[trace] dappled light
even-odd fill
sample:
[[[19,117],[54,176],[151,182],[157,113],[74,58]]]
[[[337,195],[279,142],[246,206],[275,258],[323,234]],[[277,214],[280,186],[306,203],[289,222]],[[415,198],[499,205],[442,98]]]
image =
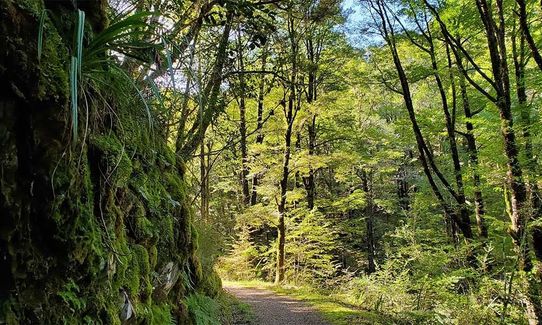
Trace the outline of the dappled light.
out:
[[[532,0],[159,0],[0,0],[0,307],[0,324],[185,324],[189,325],[472,324],[542,324],[542,192],[541,173],[542,37],[541,2]]]

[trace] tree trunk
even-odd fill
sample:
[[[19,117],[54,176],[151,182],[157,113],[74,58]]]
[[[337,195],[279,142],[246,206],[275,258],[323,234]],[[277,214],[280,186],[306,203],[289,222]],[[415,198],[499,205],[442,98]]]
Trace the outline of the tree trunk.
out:
[[[264,107],[264,101],[266,81],[265,80],[265,74],[261,74],[261,78],[259,86],[257,108],[257,131],[256,144],[263,144],[264,139],[263,126],[264,121],[263,117]],[[259,180],[259,175],[255,174],[254,173],[252,181],[252,191],[250,201],[250,205],[256,205],[257,201],[257,188]],[[263,47],[261,70],[264,71],[266,70],[267,62],[267,56],[268,54],[267,47]]]
[[[315,194],[316,196],[315,179],[314,170],[311,165],[309,168],[309,174],[304,181],[307,194],[307,206],[310,211],[314,208]],[[316,142],[316,116],[314,113],[308,128],[309,138],[308,148],[309,150],[309,164],[312,162],[310,156],[314,156],[315,152]]]
[[[531,215],[527,194],[518,155],[518,148],[516,143],[511,106],[510,85],[506,46],[505,24],[502,0],[496,0],[498,25],[493,16],[493,10],[486,0],[476,0],[477,5],[480,16],[485,28],[497,96],[495,104],[499,108],[501,123],[501,132],[503,137],[508,170],[506,179],[507,185],[510,189],[511,225],[509,232],[517,248],[521,271],[531,272],[533,265],[529,251],[529,244],[527,240],[527,223]],[[531,324],[538,324],[542,322],[542,307],[540,303],[540,290],[538,281],[531,274],[528,279],[529,305],[529,320]]]
[[[525,166],[527,170],[527,177],[526,184],[528,196],[533,212],[533,217],[538,218],[542,215],[542,203],[541,194],[537,184],[537,162],[535,156],[534,158],[532,139],[530,130],[532,125],[531,112],[531,108],[527,101],[527,96],[525,78],[525,66],[527,63],[525,43],[526,37],[524,27],[519,31],[520,35],[519,45],[517,42],[517,32],[512,35],[512,54],[514,62],[516,85],[516,90],[520,115],[521,132],[524,140],[524,148]],[[542,261],[542,227],[538,226],[532,227],[533,250],[538,261]]]
[[[362,180],[362,188],[366,195],[366,206],[364,210],[364,216],[366,225],[367,239],[367,263],[368,261],[367,272],[369,274],[376,272],[375,255],[375,243],[374,220],[375,216],[374,201],[372,171],[367,172],[366,170],[362,170],[361,176]]]
[[[401,87],[401,92],[409,117],[415,137],[417,145],[420,161],[431,188],[444,212],[445,216],[458,226],[465,238],[472,238],[472,232],[469,224],[465,223],[463,219],[459,217],[450,205],[446,201],[440,190],[434,180],[430,167],[457,201],[457,195],[435,165],[431,153],[426,144],[417,121],[412,100],[409,82],[401,61],[395,42],[395,33],[391,22],[385,7],[381,0],[376,0],[370,4],[380,18],[382,25],[382,32],[390,50],[400,83]]]
[[[250,195],[248,175],[250,173],[248,165],[247,135],[246,112],[246,100],[245,96],[246,88],[244,73],[239,73],[239,90],[238,88],[239,102],[240,123],[239,127],[240,131],[240,144],[242,165],[240,175],[242,188],[243,202],[246,206],[250,204]],[[245,68],[244,65],[243,51],[241,37],[241,30],[238,33],[238,44],[237,48],[239,71],[243,72]]]
[[[510,231],[512,237],[518,248],[521,259],[522,268],[530,270],[532,266],[529,256],[527,247],[522,242],[524,239],[526,223],[528,219],[527,198],[526,186],[523,180],[522,170],[519,162],[518,151],[513,124],[513,119],[511,109],[510,85],[506,51],[505,42],[504,25],[503,21],[498,27],[493,17],[491,8],[486,0],[477,0],[477,6],[486,30],[487,42],[491,59],[492,68],[497,92],[496,104],[499,110],[501,122],[501,132],[504,142],[504,146],[508,169],[507,178],[507,183],[511,191],[511,219],[512,225]],[[504,20],[502,10],[502,1],[498,0],[497,3],[499,18],[500,22]]]
[[[275,283],[280,283],[284,280],[285,268],[285,225],[286,203],[286,196],[288,184],[289,172],[289,167],[291,151],[291,144],[293,121],[293,115],[295,95],[295,87],[291,87],[290,91],[291,91],[288,103],[287,121],[288,123],[284,139],[285,139],[283,156],[282,177],[280,183],[280,196],[278,208],[279,215],[278,230],[277,269]],[[292,83],[295,82],[295,77],[292,77]]]
[[[478,150],[474,133],[474,127],[471,121],[469,120],[473,118],[468,97],[466,82],[463,75],[460,75],[459,82],[464,113],[467,120],[466,123],[467,134],[466,132],[467,148],[469,155],[469,161],[471,166],[474,189],[475,210],[475,214],[479,235],[483,238],[488,238],[488,230],[485,221],[485,210],[483,196],[481,190],[481,181],[478,169]]]
[[[312,33],[309,33],[308,37],[305,43],[307,54],[307,59],[311,62],[308,73],[307,98],[307,103],[310,104],[317,100],[318,93],[317,92],[318,88],[317,77],[320,54],[321,49],[317,45],[315,46]],[[306,198],[308,209],[312,210],[314,208],[314,204],[316,193],[315,177],[312,165],[309,165],[309,174],[304,181],[307,194]],[[316,122],[317,116],[315,112],[312,112],[310,122],[308,126],[308,140],[309,164],[311,164],[311,160],[310,156],[314,156],[316,147]]]
[[[202,221],[207,222],[208,220],[207,199],[208,191],[207,184],[207,180],[208,174],[207,176],[206,159],[206,154],[204,140],[203,138],[200,147],[200,216]]]
[[[522,37],[527,41],[533,57],[538,67],[542,72],[542,57],[530,32],[530,29],[528,23],[527,11],[526,4],[525,0],[516,0],[518,7],[518,13],[521,31],[523,35]]]
[[[297,68],[298,42],[294,24],[294,19],[289,12],[288,23],[288,28],[291,50],[290,54],[291,66],[291,76],[289,82],[289,94],[287,108],[285,108],[285,118],[287,125],[284,140],[284,147],[282,173],[282,177],[280,183],[280,197],[278,207],[279,216],[278,227],[277,267],[276,274],[275,283],[280,283],[284,281],[285,273],[285,239],[286,233],[285,225],[286,203],[286,197],[288,186],[288,181],[290,170],[292,131],[295,118],[299,109],[297,102],[297,94],[296,90],[297,84]]]
[[[488,232],[485,220],[485,210],[483,197],[481,189],[481,181],[478,169],[478,150],[474,133],[474,127],[471,120],[474,116],[471,110],[468,96],[467,87],[464,74],[460,73],[459,76],[459,85],[463,110],[467,121],[465,123],[467,132],[466,132],[465,136],[467,144],[467,151],[469,155],[469,161],[474,188],[475,214],[479,236],[483,238],[488,238]],[[450,50],[450,45],[446,42],[446,50],[450,73],[450,77],[453,83],[454,77],[452,70],[453,65]],[[458,66],[463,66],[462,62],[459,62]]]
[[[452,157],[455,180],[456,180],[457,194],[456,198],[459,208],[460,223],[458,225],[463,233],[469,236],[465,235],[466,238],[472,238],[469,212],[466,205],[466,200],[464,192],[463,180],[461,168],[461,164],[458,151],[455,133],[455,120],[450,113],[449,107],[445,90],[440,76],[438,72],[438,68],[434,46],[432,38],[429,37],[430,47],[429,53],[431,58],[431,63],[433,70],[433,74],[438,87],[442,106],[445,117],[447,133]]]

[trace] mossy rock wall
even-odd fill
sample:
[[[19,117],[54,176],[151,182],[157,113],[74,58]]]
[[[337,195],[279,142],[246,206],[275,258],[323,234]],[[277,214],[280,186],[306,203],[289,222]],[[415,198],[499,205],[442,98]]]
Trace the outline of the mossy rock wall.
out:
[[[88,116],[80,115],[80,123],[89,127],[80,127],[78,141],[72,138],[70,128],[68,61],[72,39],[75,8],[72,1],[0,0],[0,215],[0,323],[17,324],[119,324],[123,323],[162,324],[168,323],[187,324],[191,322],[184,299],[193,292],[203,289],[207,295],[214,295],[219,284],[204,277],[196,254],[195,239],[182,173],[160,130],[150,127],[141,104],[119,96],[133,96],[125,94],[109,94],[106,100],[88,103]],[[82,2],[81,8],[88,11],[89,37],[103,29],[106,23],[106,1]],[[47,14],[42,58],[38,62],[37,39],[40,16],[46,8]]]

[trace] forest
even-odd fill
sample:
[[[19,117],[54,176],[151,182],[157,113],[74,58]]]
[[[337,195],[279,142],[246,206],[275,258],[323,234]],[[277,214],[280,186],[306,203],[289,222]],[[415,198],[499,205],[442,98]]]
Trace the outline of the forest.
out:
[[[306,324],[542,324],[542,161],[538,154],[542,148],[542,2],[527,0],[0,0],[0,324],[185,324],[189,325]]]

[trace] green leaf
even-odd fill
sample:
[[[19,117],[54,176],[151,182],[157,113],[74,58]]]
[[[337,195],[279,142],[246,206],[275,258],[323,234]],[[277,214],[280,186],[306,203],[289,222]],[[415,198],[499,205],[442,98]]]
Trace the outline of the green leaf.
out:
[[[78,67],[79,65],[77,57],[73,56],[71,57],[70,72],[70,88],[71,104],[72,126],[72,131],[74,142],[74,144],[77,140],[78,128]]]
[[[43,47],[43,43],[44,29],[46,14],[46,10],[44,9],[41,14],[40,17],[39,27],[38,36],[38,61],[42,60],[41,59]]]
[[[163,45],[166,53],[166,58],[168,66],[168,72],[169,72],[172,83],[174,89],[176,89],[175,82],[174,74],[174,70],[172,64],[172,59],[171,52],[168,47],[168,45],[165,39],[166,38],[162,38]]]
[[[84,26],[85,20],[85,15],[84,11],[78,10],[78,14],[77,31],[76,38],[77,58],[78,64],[77,68],[78,72],[78,75],[81,76],[82,55],[83,51]]]

